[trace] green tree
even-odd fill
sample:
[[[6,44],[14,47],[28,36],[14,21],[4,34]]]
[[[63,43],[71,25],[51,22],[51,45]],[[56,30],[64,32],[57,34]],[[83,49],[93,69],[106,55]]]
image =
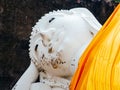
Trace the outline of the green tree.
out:
[[[120,0],[113,0],[116,2],[120,2]]]

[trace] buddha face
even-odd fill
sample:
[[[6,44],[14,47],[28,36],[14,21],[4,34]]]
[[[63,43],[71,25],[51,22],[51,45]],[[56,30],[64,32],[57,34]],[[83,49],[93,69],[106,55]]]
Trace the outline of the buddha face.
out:
[[[65,13],[61,12],[57,12],[49,17],[49,19],[43,17],[43,21],[45,22],[39,21],[37,24],[33,29],[34,31],[34,33],[32,33],[30,49],[30,55],[32,58],[33,59],[37,60],[39,63],[40,68],[41,68],[45,71],[55,75],[63,76],[67,75],[71,75],[71,61],[79,61],[78,60],[78,59],[76,60],[76,55],[78,55],[80,49],[88,42],[93,38],[94,34],[95,33],[91,31],[91,26],[87,23],[85,21],[79,14],[75,14],[72,12],[67,12]],[[47,15],[46,17],[48,17]],[[73,66],[75,66],[74,64]],[[76,64],[77,66],[77,63]]]

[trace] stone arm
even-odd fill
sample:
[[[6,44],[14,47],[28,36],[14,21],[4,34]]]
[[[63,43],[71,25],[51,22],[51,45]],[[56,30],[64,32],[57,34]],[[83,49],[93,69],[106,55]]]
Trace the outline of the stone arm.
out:
[[[13,90],[30,90],[31,84],[35,82],[38,77],[38,71],[33,62],[31,62],[30,66],[28,68],[18,81],[12,89]]]

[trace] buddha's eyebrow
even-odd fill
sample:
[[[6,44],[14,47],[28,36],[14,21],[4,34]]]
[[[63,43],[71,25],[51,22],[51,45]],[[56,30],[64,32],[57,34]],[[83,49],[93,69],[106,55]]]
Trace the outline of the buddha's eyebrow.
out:
[[[52,18],[49,20],[49,24],[50,23],[56,18]]]

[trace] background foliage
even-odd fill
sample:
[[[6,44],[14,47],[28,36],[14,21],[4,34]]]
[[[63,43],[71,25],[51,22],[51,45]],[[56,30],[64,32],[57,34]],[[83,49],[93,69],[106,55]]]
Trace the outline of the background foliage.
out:
[[[50,12],[49,11],[61,9],[70,9],[76,7],[85,7],[89,9],[95,16],[99,21],[102,25],[110,15],[116,6],[118,4],[114,2],[109,0],[0,0],[0,90],[10,90],[20,77],[29,65],[30,61],[29,54],[28,56],[29,40],[30,34],[32,30],[32,28],[38,20],[39,19],[46,13]]]

